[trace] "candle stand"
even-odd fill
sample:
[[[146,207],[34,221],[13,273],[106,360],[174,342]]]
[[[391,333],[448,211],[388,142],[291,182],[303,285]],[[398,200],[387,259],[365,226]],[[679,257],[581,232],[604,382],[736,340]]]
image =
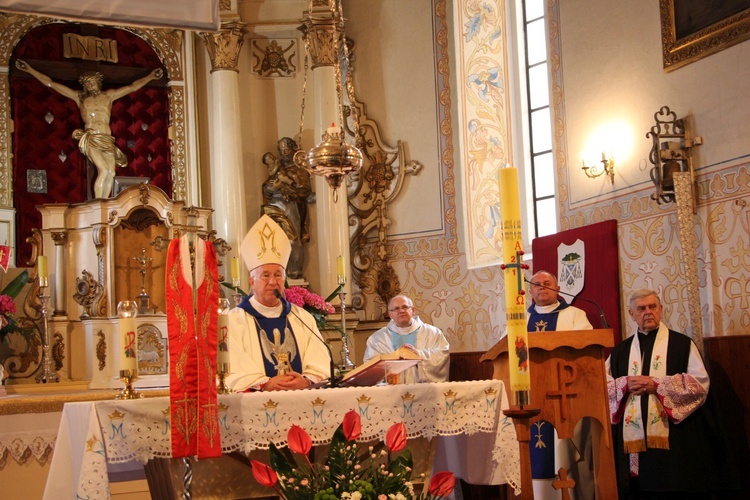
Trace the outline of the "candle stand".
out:
[[[144,398],[144,394],[136,391],[133,387],[133,382],[138,378],[138,374],[137,370],[120,370],[120,379],[126,386],[116,395],[114,399],[123,400]]]
[[[343,286],[346,284],[346,277],[343,275],[339,275],[337,280],[339,285],[342,285],[338,295],[340,299],[341,309],[342,344],[340,352],[340,359],[339,369],[342,374],[355,368],[356,366],[351,360],[349,356],[350,354],[350,349],[348,343],[348,337],[346,329],[346,312],[345,299],[346,293]]]
[[[235,306],[239,306],[240,303],[242,299],[242,295],[240,293],[236,292],[240,285],[240,278],[238,277],[233,277],[232,280],[232,285],[234,288],[232,296],[234,300],[235,304]]]
[[[43,321],[42,342],[43,342],[42,351],[41,373],[35,379],[37,383],[59,382],[59,376],[56,372],[53,365],[53,360],[51,356],[51,350],[49,330],[47,315],[47,302],[50,296],[45,293],[48,286],[48,278],[39,276],[39,289],[37,296],[41,305],[41,313]]]
[[[217,393],[220,394],[228,394],[231,392],[226,384],[225,379],[229,372],[229,363],[218,363],[217,368],[217,378],[218,376]]]
[[[217,379],[218,377],[217,390],[217,394],[227,394],[231,392],[226,384],[226,378],[229,373],[228,333],[228,315],[230,307],[229,299],[222,297],[219,299],[217,319]]]

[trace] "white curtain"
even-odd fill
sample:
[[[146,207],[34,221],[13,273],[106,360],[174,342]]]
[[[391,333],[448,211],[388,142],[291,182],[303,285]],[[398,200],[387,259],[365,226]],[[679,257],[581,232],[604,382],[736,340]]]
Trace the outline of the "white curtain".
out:
[[[200,30],[215,31],[219,29],[218,0],[171,0],[167,1],[139,0],[0,0],[0,10],[10,12],[30,14],[93,22],[103,24],[167,27]]]

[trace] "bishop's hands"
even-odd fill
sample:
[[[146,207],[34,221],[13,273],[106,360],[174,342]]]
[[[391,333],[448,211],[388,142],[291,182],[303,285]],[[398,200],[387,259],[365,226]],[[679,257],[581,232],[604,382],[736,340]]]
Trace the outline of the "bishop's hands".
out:
[[[302,389],[307,388],[311,384],[310,380],[295,372],[289,372],[289,373],[272,377],[267,381],[263,387],[262,391],[291,390]]]
[[[656,394],[656,385],[652,377],[645,375],[627,376],[628,384],[628,392],[634,395],[639,396],[649,394]]]

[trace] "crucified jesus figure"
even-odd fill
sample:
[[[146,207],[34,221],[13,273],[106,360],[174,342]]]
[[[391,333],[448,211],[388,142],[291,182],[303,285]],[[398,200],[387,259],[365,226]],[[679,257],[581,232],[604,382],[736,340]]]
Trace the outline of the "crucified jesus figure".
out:
[[[112,102],[141,88],[151,81],[160,79],[163,73],[161,69],[155,69],[148,75],[124,87],[102,91],[103,74],[96,72],[88,72],[81,75],[79,80],[84,90],[75,90],[54,81],[48,76],[36,70],[20,58],[16,63],[17,68],[30,74],[43,84],[64,96],[74,100],[78,105],[84,124],[84,129],[78,129],[73,132],[73,138],[78,140],[79,150],[96,166],[98,173],[94,187],[95,198],[109,197],[113,186],[116,166],[122,167],[127,166],[127,159],[123,152],[115,146],[115,140],[111,133],[110,123]]]

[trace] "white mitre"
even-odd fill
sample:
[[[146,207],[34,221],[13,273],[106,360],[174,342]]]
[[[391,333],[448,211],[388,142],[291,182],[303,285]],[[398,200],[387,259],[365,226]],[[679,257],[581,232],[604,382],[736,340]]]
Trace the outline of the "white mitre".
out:
[[[291,252],[291,243],[282,228],[268,215],[264,214],[248,232],[241,244],[240,251],[249,271],[266,264],[277,264],[286,268]]]

